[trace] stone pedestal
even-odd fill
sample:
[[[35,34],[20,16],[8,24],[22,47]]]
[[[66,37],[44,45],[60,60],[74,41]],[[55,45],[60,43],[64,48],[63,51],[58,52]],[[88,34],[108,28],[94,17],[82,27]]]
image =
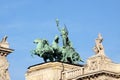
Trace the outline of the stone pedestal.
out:
[[[68,78],[73,77],[73,75],[74,75],[78,72],[76,71],[76,73],[71,72],[74,70],[80,70],[81,70],[81,66],[79,65],[73,65],[65,63],[57,62],[47,62],[49,63],[40,64],[32,66],[29,67],[25,76],[26,76],[26,80],[63,80],[64,78],[64,80]],[[81,71],[79,71],[80,73],[81,74],[82,74]]]

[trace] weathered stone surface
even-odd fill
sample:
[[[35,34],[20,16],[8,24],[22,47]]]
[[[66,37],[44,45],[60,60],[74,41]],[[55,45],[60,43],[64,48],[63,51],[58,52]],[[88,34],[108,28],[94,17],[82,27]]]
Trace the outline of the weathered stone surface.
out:
[[[0,80],[10,80],[9,73],[8,72],[8,68],[9,64],[5,56],[1,56],[0,54]]]
[[[1,41],[0,43],[0,47],[9,48],[9,43],[7,41],[7,36],[4,36]]]
[[[68,70],[69,71],[72,72],[72,70],[81,70],[82,67],[79,65],[73,65],[65,63],[57,62],[47,62],[49,63],[41,64],[29,67],[28,70],[26,74],[26,80],[59,80],[64,78],[65,77],[73,77],[73,74],[75,77],[75,73],[69,74]]]
[[[9,49],[9,45],[7,41],[6,42],[7,36],[5,36],[0,43],[0,80],[10,80],[10,78],[8,70],[9,64],[6,58],[7,55],[13,51],[12,49]]]
[[[108,57],[101,55],[95,55],[91,57],[87,60],[87,64],[83,66],[77,65],[68,64],[59,62],[51,62],[43,64],[41,64],[30,67],[29,68],[26,74],[26,80],[120,80],[120,64],[116,64],[111,61]]]

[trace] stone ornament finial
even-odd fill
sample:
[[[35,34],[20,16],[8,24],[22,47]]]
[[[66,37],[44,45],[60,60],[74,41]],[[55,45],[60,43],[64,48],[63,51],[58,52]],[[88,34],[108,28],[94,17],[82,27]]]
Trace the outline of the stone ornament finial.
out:
[[[101,43],[103,40],[103,38],[100,32],[98,35],[98,39],[100,40]]]
[[[6,34],[2,39],[1,43],[8,43],[7,40],[8,36]]]
[[[2,39],[0,43],[0,47],[9,48],[9,43],[7,41],[8,36],[5,35]]]
[[[102,44],[103,39],[101,34],[99,32],[98,37],[95,41],[95,47],[94,45],[93,49],[96,54],[104,54],[104,48]]]

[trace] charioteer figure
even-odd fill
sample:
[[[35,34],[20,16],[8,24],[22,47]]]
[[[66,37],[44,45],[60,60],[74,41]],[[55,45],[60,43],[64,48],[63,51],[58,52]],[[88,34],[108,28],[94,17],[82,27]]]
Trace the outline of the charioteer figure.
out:
[[[71,46],[71,44],[68,37],[68,31],[66,25],[63,25],[65,26],[61,29],[60,30],[59,24],[59,20],[57,18],[56,21],[57,27],[60,32],[62,38],[63,46],[64,47]]]

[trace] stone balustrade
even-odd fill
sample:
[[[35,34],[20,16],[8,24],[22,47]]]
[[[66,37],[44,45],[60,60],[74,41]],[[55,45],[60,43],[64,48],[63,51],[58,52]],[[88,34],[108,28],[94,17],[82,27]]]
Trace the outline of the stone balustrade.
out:
[[[63,74],[63,78],[64,80],[67,79],[71,79],[83,74],[83,70],[85,69],[82,68],[77,69],[68,71],[65,71],[61,74]]]

